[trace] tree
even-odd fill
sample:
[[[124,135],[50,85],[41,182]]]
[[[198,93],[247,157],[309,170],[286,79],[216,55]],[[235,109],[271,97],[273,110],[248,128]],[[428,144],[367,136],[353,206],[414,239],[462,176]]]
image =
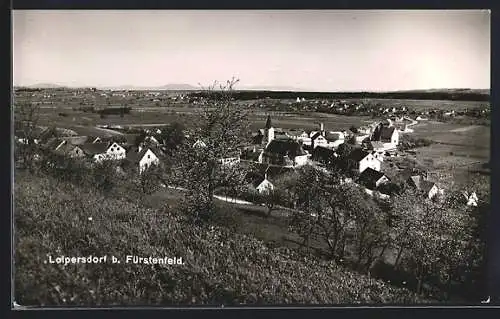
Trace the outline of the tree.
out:
[[[239,146],[244,137],[248,124],[247,114],[243,108],[232,101],[231,96],[234,87],[238,81],[233,78],[224,85],[220,85],[219,91],[214,89],[215,85],[208,89],[207,93],[212,97],[211,103],[203,108],[193,121],[192,139],[185,141],[175,156],[175,165],[176,179],[189,190],[185,193],[185,204],[189,212],[194,214],[196,220],[209,218],[214,210],[214,192],[219,188],[234,189],[242,186],[245,175],[245,169],[240,165],[227,165],[220,163],[222,159],[234,156],[234,153],[239,151]],[[194,148],[194,142],[198,140],[202,141],[202,146]]]
[[[35,155],[39,148],[35,141],[38,136],[39,130],[38,124],[40,116],[40,106],[29,101],[27,102],[16,103],[14,106],[14,117],[16,133],[21,135],[22,141],[16,144],[17,151],[14,153],[18,156],[17,159],[21,161],[22,167],[27,168],[31,171],[35,168],[33,167]]]
[[[324,206],[321,201],[322,199],[318,194],[327,177],[325,173],[314,168],[308,165],[302,167],[297,170],[298,175],[293,184],[288,182],[290,192],[291,190],[292,200],[296,204],[289,220],[289,228],[297,233],[302,239],[302,248],[309,249],[311,237],[317,230],[318,225],[317,223],[318,215],[322,210]]]
[[[184,143],[185,137],[184,132],[185,128],[184,124],[178,122],[174,122],[170,125],[166,126],[161,129],[161,133],[158,136],[159,140],[164,146],[164,150],[167,155],[173,156],[179,147]]]
[[[395,197],[393,205],[393,213],[396,218],[393,229],[394,235],[394,242],[399,248],[398,255],[395,266],[398,267],[400,263],[408,270],[412,272],[417,280],[416,292],[421,294],[423,283],[432,277],[443,278],[450,283],[452,270],[455,266],[463,263],[463,258],[466,254],[467,244],[471,238],[470,231],[470,219],[466,211],[454,209],[446,204],[424,199],[412,190],[408,189],[402,194]]]

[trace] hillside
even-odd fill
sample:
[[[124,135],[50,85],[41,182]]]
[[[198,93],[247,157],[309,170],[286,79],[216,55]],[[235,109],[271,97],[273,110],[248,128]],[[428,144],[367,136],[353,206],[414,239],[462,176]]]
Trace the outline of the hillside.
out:
[[[27,176],[21,173],[16,175],[15,194],[16,249],[15,258],[15,300],[22,305],[107,305],[252,304],[280,304],[303,303],[325,304],[348,303],[413,303],[419,301],[412,293],[346,270],[332,263],[303,258],[286,249],[270,249],[257,239],[232,233],[228,229],[211,226],[194,226],[170,209],[158,210],[148,209],[124,200],[105,198],[94,190],[72,185],[44,176]],[[58,256],[115,256],[122,259],[122,264],[82,264],[66,266],[46,263],[47,255]],[[125,255],[164,257],[182,257],[184,265],[159,265],[125,264]]]

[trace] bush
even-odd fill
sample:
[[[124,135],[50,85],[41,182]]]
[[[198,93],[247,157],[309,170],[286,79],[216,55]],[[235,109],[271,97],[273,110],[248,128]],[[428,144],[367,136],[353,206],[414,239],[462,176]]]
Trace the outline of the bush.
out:
[[[421,301],[408,291],[389,286],[382,282],[347,271],[332,263],[303,258],[286,249],[270,249],[256,239],[236,234],[225,228],[210,226],[195,226],[186,222],[184,217],[172,211],[147,209],[132,203],[104,197],[91,188],[84,188],[67,183],[58,183],[51,177],[36,177],[24,178],[20,175],[15,186],[15,221],[16,225],[15,244],[15,300],[21,305],[77,305],[81,306],[120,305],[239,304],[323,303],[404,303]],[[57,256],[115,256],[123,259],[121,264],[60,265],[44,263],[48,255]],[[125,264],[125,255],[182,257],[184,265],[151,265]]]

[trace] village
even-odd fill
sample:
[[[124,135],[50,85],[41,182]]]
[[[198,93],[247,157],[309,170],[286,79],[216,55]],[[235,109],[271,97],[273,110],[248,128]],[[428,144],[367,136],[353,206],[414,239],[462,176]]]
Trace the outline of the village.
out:
[[[246,143],[241,143],[241,148],[230,152],[219,160],[220,165],[253,165],[245,180],[251,190],[263,195],[275,189],[274,181],[284,174],[306,165],[310,165],[327,172],[334,170],[343,174],[345,182],[353,183],[363,188],[367,194],[386,200],[394,193],[394,189],[402,185],[409,186],[420,193],[429,200],[443,198],[445,190],[439,185],[437,180],[430,179],[426,171],[389,164],[395,158],[406,158],[412,151],[401,149],[400,136],[413,133],[412,127],[418,122],[407,117],[389,118],[358,127],[352,127],[334,131],[324,127],[324,123],[318,123],[317,130],[283,129],[273,125],[272,117],[268,114],[265,126],[252,134]],[[79,136],[70,130],[59,128],[38,127],[32,135],[33,141],[40,149],[33,155],[36,161],[50,161],[50,155],[55,155],[59,158],[79,159],[89,166],[105,161],[115,163],[116,172],[124,176],[141,174],[150,167],[164,163],[168,151],[161,127],[139,128],[113,128],[124,132],[113,136]],[[193,148],[207,147],[205,141],[196,138],[187,130],[183,130],[182,134]],[[463,194],[464,204],[477,206],[477,195],[472,192]],[[24,144],[30,143],[23,131],[18,129],[15,133],[17,143]],[[234,198],[228,201],[245,202],[240,199]],[[161,185],[173,187],[177,185]],[[165,124],[163,130],[169,125]]]

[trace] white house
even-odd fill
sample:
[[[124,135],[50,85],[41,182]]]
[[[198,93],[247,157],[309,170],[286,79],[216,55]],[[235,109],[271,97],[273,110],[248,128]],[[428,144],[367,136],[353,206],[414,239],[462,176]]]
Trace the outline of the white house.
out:
[[[125,148],[121,146],[115,142],[114,142],[107,148],[106,153],[107,157],[110,159],[118,160],[126,157],[126,152]]]
[[[118,160],[126,158],[126,150],[116,142],[110,144],[106,143],[86,143],[81,145],[81,148],[85,153],[93,158],[95,162],[99,162],[105,160]]]
[[[265,176],[263,180],[255,187],[258,192],[262,194],[263,193],[274,190],[274,186],[267,178],[267,176]]]
[[[320,133],[322,132],[316,132],[311,138],[311,144],[313,147],[314,148],[318,146],[325,147],[327,147],[329,143],[327,139]]]
[[[383,143],[384,143],[384,147],[386,150],[395,149],[399,143],[399,131],[395,127],[379,126],[374,132],[372,137],[372,141],[379,141]]]
[[[200,139],[198,139],[193,145],[193,147],[198,148],[203,148],[207,146],[205,142],[204,142]]]
[[[381,162],[377,159],[370,153],[361,149],[355,149],[349,154],[348,159],[354,164],[354,168],[361,174],[365,169],[370,168],[376,171],[380,171],[381,167]]]
[[[144,148],[141,150],[127,152],[127,158],[133,165],[137,165],[138,171],[140,175],[143,172],[152,165],[158,165],[160,161],[157,155],[149,148]]]

